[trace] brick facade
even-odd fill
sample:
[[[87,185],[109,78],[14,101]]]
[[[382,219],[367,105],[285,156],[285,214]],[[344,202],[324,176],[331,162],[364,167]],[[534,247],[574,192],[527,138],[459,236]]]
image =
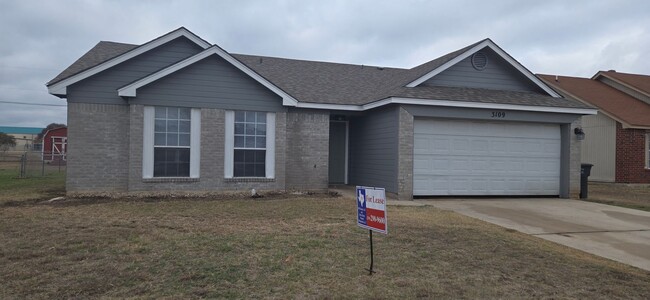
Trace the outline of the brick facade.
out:
[[[413,197],[413,156],[414,133],[414,117],[401,106],[399,109],[399,128],[398,139],[399,143],[398,148],[398,199],[403,200],[411,200]]]
[[[650,170],[646,168],[646,135],[649,131],[642,129],[623,129],[621,123],[617,122],[616,135],[616,155],[615,182],[620,183],[650,183]]]
[[[257,190],[284,190],[288,189],[311,190],[326,190],[328,183],[329,112],[307,111],[297,110],[289,113],[281,112],[276,113],[275,178],[271,179],[236,178],[228,179],[224,178],[225,136],[225,110],[201,108],[201,145],[200,178],[164,178],[142,179],[144,105],[121,106],[117,105],[70,103],[68,111],[69,135],[69,158],[66,188],[69,195],[135,192],[169,192],[180,193],[249,190],[253,188]],[[288,169],[292,172],[289,179],[287,175]],[[289,137],[292,144],[287,143]]]
[[[575,121],[571,123],[569,133],[570,140],[569,151],[569,197],[575,199],[579,199],[580,189],[581,167],[581,153],[582,141],[578,140],[574,133],[575,128],[581,127],[582,123],[580,118]]]
[[[105,192],[117,192],[126,191],[129,166],[129,106],[113,105],[78,103],[68,102],[68,131],[66,188],[68,193],[81,193],[98,191]]]
[[[287,139],[286,188],[290,190],[325,190],[328,188],[329,178],[328,168],[329,160],[329,125],[330,119],[328,111],[316,110],[294,109],[290,109],[287,115],[287,122],[286,127]]]

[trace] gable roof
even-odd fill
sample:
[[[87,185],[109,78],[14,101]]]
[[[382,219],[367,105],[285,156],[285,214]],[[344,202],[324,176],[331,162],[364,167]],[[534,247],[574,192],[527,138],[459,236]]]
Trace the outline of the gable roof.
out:
[[[600,71],[591,78],[593,79],[597,79],[600,77],[606,77],[648,96],[650,96],[650,76],[646,75],[634,74],[626,73],[622,73],[610,70],[611,71]]]
[[[107,69],[141,54],[149,51],[180,37],[184,37],[195,43],[205,49],[211,46],[210,44],[185,28],[181,27],[175,30],[144,44],[129,49],[128,43],[120,46],[113,45],[105,56],[101,50],[109,49],[104,45],[94,51],[92,49],[60,74],[50,81],[46,85],[50,94],[61,96],[65,96],[67,92],[67,86],[75,83]],[[96,62],[102,57],[108,57],[112,55],[115,55],[99,63]]]
[[[596,80],[585,78],[562,76],[557,76],[550,75],[538,74],[538,76],[560,91],[569,96],[597,107],[605,114],[627,127],[650,128],[650,105],[647,104],[616,89]]]
[[[298,101],[290,95],[269,81],[252,70],[247,66],[236,59],[220,47],[215,45],[195,55],[174,64],[118,89],[118,95],[124,97],[135,97],[137,94],[137,89],[175,72],[180,70],[206,58],[213,55],[217,55],[267,88],[278,95],[283,98],[283,105],[289,105],[294,106]]]
[[[452,58],[430,70],[430,71],[408,83],[406,87],[415,87],[456,64],[464,59],[485,48],[489,48],[511,65],[535,84],[551,96],[559,98],[561,96],[538,78],[531,72],[492,41],[488,38],[455,52]]]
[[[477,88],[408,86],[415,82],[428,79],[481,49],[489,47],[520,71],[532,74],[490,40],[485,39],[410,69],[371,66],[302,60],[239,54],[230,54],[216,45],[212,46],[182,27],[143,45],[101,42],[48,84],[49,93],[65,96],[65,86],[76,82],[171,40],[172,36],[189,36],[206,50],[189,58],[149,75],[119,89],[119,96],[130,97],[136,96],[136,89],[199,61],[210,55],[217,54],[283,98],[283,105],[302,107],[343,110],[363,110],[376,107],[381,103],[402,103],[430,105],[439,105],[427,100],[432,100],[456,106],[470,107],[476,103],[483,105],[505,105],[517,110],[526,109],[541,111],[550,111],[541,107],[562,108],[556,111],[581,114],[596,114],[593,108],[575,100],[562,98],[542,81],[533,75],[531,80],[550,95],[546,95],[526,92],[498,91]]]

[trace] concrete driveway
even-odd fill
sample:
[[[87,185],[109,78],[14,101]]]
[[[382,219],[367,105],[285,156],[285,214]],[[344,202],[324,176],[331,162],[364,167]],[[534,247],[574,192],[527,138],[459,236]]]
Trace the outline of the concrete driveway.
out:
[[[495,200],[438,200],[414,201],[422,204],[434,206],[441,209],[454,211],[458,213],[549,240],[561,244],[650,271],[650,212],[582,201],[561,199],[501,199]]]

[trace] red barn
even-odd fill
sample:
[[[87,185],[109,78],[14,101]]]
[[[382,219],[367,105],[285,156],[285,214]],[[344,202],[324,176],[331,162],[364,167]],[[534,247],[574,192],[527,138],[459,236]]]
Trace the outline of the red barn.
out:
[[[53,161],[66,161],[67,143],[67,127],[58,127],[60,128],[51,129],[46,132],[43,137],[43,145],[42,150],[43,160],[50,162]]]

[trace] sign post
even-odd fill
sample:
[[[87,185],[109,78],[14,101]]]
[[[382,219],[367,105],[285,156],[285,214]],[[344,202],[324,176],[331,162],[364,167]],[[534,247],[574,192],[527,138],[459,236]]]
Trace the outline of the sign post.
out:
[[[370,252],[370,260],[369,275],[372,275],[375,271],[373,270],[374,260],[372,233],[374,231],[387,234],[386,198],[384,188],[378,188],[358,186],[356,187],[357,217],[357,222],[358,226],[369,230]]]

